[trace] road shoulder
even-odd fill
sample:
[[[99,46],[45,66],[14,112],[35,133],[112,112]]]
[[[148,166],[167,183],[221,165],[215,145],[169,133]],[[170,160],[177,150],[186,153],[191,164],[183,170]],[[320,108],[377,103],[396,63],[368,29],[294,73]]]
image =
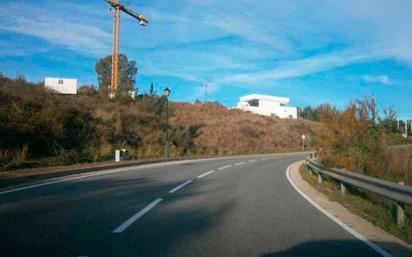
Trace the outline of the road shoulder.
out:
[[[330,200],[323,194],[318,191],[303,179],[299,172],[299,168],[305,161],[299,161],[291,165],[288,172],[291,179],[295,186],[321,207],[350,228],[360,234],[368,240],[374,243],[386,251],[394,256],[405,257],[411,257],[412,246],[390,234],[375,226],[366,220],[354,214],[338,203]]]

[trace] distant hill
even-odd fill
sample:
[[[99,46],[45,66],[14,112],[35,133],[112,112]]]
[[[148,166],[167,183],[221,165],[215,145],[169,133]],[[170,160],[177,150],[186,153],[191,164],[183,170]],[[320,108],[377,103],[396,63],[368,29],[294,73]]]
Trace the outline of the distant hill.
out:
[[[219,155],[226,154],[259,153],[298,150],[302,150],[302,135],[306,135],[306,143],[308,147],[314,147],[316,143],[316,135],[318,131],[324,127],[321,123],[301,119],[293,120],[262,116],[234,109],[228,109],[222,105],[217,103],[202,103],[198,102],[194,104],[177,102],[179,103],[173,103],[174,114],[172,121],[174,125],[199,126],[198,136],[194,139],[195,145],[209,154],[215,154]]]
[[[79,88],[79,95],[62,95],[48,91],[40,84],[27,83],[23,78],[11,79],[0,75],[0,170],[101,161],[113,159],[113,150],[123,148],[129,149],[131,158],[135,159],[158,158],[163,156],[166,124],[165,110],[166,100],[158,95],[140,95],[135,99],[127,98],[107,99],[91,87]],[[187,103],[171,102],[170,135],[170,156],[217,155],[252,153],[264,153],[297,150],[301,149],[301,135],[306,134],[308,147],[316,145],[316,132],[323,127],[320,123],[303,120],[284,120],[247,113],[237,110],[230,110],[217,103]]]

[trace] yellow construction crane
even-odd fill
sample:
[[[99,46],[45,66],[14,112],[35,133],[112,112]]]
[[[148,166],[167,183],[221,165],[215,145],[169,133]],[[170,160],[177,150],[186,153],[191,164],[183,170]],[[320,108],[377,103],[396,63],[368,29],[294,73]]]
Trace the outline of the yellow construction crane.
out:
[[[114,10],[113,29],[113,41],[112,64],[111,87],[111,93],[114,95],[118,88],[119,78],[118,74],[119,68],[118,69],[119,57],[119,35],[120,15],[120,11],[121,11],[138,20],[141,26],[147,26],[149,20],[144,16],[140,14],[132,9],[122,4],[117,0],[104,0],[112,6]]]

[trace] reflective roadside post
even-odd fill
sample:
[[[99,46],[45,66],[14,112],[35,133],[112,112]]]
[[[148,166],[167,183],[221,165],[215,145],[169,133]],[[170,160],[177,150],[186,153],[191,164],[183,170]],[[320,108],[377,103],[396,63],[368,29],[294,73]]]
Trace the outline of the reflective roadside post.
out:
[[[115,162],[120,162],[120,150],[115,150]]]
[[[166,99],[166,136],[164,154],[164,158],[167,159],[169,158],[169,104],[168,97],[170,96],[171,92],[171,90],[167,87],[163,90],[162,97],[163,95]]]
[[[301,136],[302,140],[302,148],[304,152],[305,149],[305,142],[306,136],[304,134]]]

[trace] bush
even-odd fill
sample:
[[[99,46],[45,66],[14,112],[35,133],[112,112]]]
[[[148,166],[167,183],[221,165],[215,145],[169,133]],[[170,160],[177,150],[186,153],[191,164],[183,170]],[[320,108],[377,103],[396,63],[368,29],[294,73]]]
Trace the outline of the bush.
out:
[[[350,103],[345,110],[340,112],[332,108],[322,117],[326,117],[325,122],[328,129],[319,136],[320,159],[326,165],[332,167],[342,167],[352,171],[396,182],[402,181],[410,185],[412,182],[412,148],[403,149],[402,153],[392,148],[393,138],[398,138],[393,135],[392,122],[388,122],[388,118],[379,118],[377,108],[373,98],[366,97],[366,98]],[[393,113],[391,112],[391,121],[393,118]]]

